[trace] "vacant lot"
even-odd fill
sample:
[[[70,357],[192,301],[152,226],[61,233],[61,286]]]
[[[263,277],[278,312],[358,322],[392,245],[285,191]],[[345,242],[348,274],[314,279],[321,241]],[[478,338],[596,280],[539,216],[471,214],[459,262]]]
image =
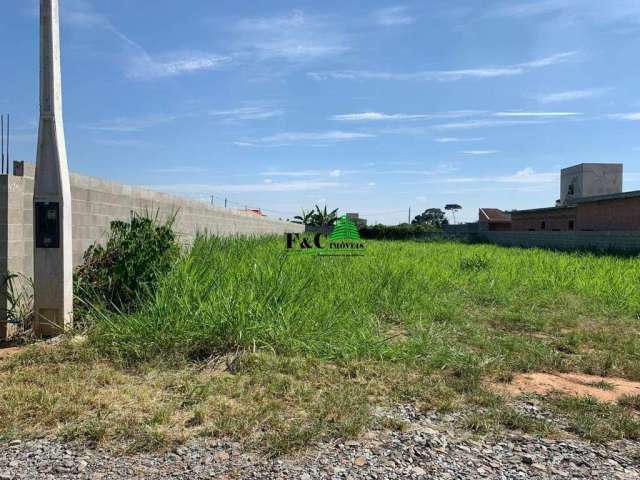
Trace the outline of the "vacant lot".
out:
[[[0,438],[48,435],[106,443],[130,450],[168,446],[196,436],[232,438],[273,454],[283,452],[320,438],[357,436],[364,428],[404,428],[400,422],[372,420],[372,407],[411,402],[419,408],[465,412],[459,426],[480,433],[498,434],[507,428],[543,435],[560,435],[553,423],[523,413],[512,400],[496,394],[489,384],[507,384],[520,372],[578,372],[640,381],[640,268],[638,259],[448,243],[368,242],[366,257],[330,258],[285,255],[281,239],[202,239],[178,262],[136,313],[118,315],[94,309],[87,333],[54,346],[36,347],[0,363]],[[628,396],[615,403],[601,403],[592,397],[568,397],[552,394],[540,399],[544,409],[566,418],[567,431],[594,441],[640,437],[640,397]],[[605,380],[594,388],[611,389]]]

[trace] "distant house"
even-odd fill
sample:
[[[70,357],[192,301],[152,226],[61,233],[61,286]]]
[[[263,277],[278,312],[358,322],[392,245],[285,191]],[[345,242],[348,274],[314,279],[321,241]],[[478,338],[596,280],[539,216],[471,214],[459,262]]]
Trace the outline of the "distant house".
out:
[[[352,222],[356,224],[356,225],[359,229],[364,228],[367,226],[367,220],[363,218],[360,218],[358,213],[347,213],[346,215],[348,219]]]
[[[244,210],[246,213],[260,217],[265,217],[267,216],[263,213],[262,213],[261,209],[257,208],[252,208]]]
[[[510,213],[494,208],[481,208],[479,211],[479,229],[493,231],[502,231],[511,229],[512,218]]]
[[[479,209],[480,228],[487,230],[536,231],[640,231],[640,191],[622,192],[623,169],[621,164],[580,164],[562,170],[560,198],[555,207],[542,208],[514,211],[507,213],[497,209]]]

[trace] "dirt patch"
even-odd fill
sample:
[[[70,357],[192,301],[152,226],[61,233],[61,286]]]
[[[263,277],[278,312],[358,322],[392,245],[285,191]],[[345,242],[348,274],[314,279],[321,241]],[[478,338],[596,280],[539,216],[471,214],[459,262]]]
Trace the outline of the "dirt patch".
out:
[[[493,383],[490,387],[499,393],[511,396],[517,396],[523,394],[533,394],[546,395],[557,393],[573,396],[592,396],[601,401],[614,403],[621,397],[625,395],[640,395],[640,382],[635,382],[619,378],[603,377],[584,374],[566,373],[528,373],[515,376],[511,383]]]
[[[7,347],[5,348],[0,348],[0,360],[7,358],[18,353],[23,350],[23,347]]]

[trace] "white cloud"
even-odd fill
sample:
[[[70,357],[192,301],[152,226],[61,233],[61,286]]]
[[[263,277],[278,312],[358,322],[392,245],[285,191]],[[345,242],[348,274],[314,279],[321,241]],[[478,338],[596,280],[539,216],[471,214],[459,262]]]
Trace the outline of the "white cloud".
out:
[[[113,120],[84,125],[82,128],[92,130],[118,132],[136,132],[151,127],[171,122],[184,117],[192,116],[191,114],[183,115],[158,114],[139,117],[120,117]]]
[[[371,16],[374,23],[381,26],[394,26],[409,25],[415,23],[415,18],[408,13],[409,11],[408,7],[404,6],[394,6],[392,7],[382,8],[373,12]]]
[[[337,131],[327,131],[325,132],[284,132],[261,138],[245,141],[236,142],[236,145],[243,146],[251,146],[272,145],[285,146],[294,143],[314,141],[325,142],[335,142],[362,139],[374,137],[376,135],[365,133]]]
[[[385,80],[408,81],[436,81],[449,82],[472,78],[479,79],[521,75],[529,71],[567,62],[580,52],[570,51],[556,54],[535,60],[504,67],[474,68],[469,69],[424,71],[408,73],[380,72],[357,70],[314,72],[307,73],[310,77],[318,81],[330,79],[345,80]]]
[[[279,182],[248,184],[232,184],[226,185],[204,184],[184,184],[162,185],[147,185],[146,188],[168,192],[184,193],[193,194],[197,193],[236,192],[284,192],[313,191],[339,187],[341,184],[337,182],[315,181],[291,181],[289,182]]]
[[[623,120],[636,121],[640,121],[640,112],[636,112],[632,113],[622,113],[612,114],[608,115],[609,118],[614,119]]]
[[[496,150],[466,150],[461,153],[463,153],[467,155],[476,155],[474,156],[483,155],[489,155],[498,153],[498,151]]]
[[[333,120],[347,122],[366,122],[389,121],[400,121],[423,120],[435,119],[456,118],[471,116],[481,112],[463,110],[461,111],[456,111],[436,113],[414,114],[398,113],[392,114],[377,112],[371,112],[355,113],[335,115],[330,118]]]
[[[458,137],[440,137],[442,138],[438,138],[434,139],[435,142],[442,143],[450,143],[469,142],[473,142],[482,141],[486,139],[483,137],[460,138]]]
[[[548,123],[544,120],[471,120],[462,122],[442,124],[431,127],[432,129],[441,131],[461,129],[470,129],[494,127],[526,126]]]
[[[271,176],[275,177],[279,176],[290,177],[300,177],[313,176],[317,176],[321,175],[321,172],[315,171],[269,171],[265,172],[261,172],[260,175],[263,176]]]
[[[579,116],[583,113],[574,112],[498,112],[493,114],[493,116],[500,117],[564,117]]]
[[[153,114],[137,117],[119,117],[115,119],[87,124],[81,127],[90,130],[117,132],[136,132],[148,128],[172,122],[177,120],[204,115],[209,115],[223,118],[230,121],[257,120],[270,118],[282,114],[282,111],[259,107],[245,107],[241,108],[228,110],[213,110],[201,112],[193,112],[177,114]],[[234,142],[239,146],[251,146],[250,142]],[[108,140],[103,142],[107,144]]]
[[[165,168],[152,169],[146,170],[151,173],[166,174],[192,174],[203,173],[207,171],[206,169],[200,167],[186,166],[175,166],[177,167]]]
[[[640,4],[635,0],[617,0],[608,2],[600,0],[538,0],[534,2],[505,3],[490,10],[488,16],[522,19],[535,16],[545,15],[561,19],[566,24],[579,21],[599,24],[606,23],[625,23],[636,24],[640,23]]]
[[[226,56],[207,52],[185,51],[166,52],[156,55],[152,55],[139,44],[126,35],[111,22],[108,17],[100,13],[93,11],[90,3],[82,1],[76,1],[64,12],[63,21],[77,28],[94,29],[101,29],[111,32],[116,38],[120,39],[125,48],[127,68],[126,75],[130,78],[140,80],[148,80],[169,77],[206,70],[212,70],[217,69],[230,62],[231,58]]]
[[[426,71],[407,73],[380,72],[356,70],[320,72],[310,72],[309,76],[316,80],[325,80],[329,79],[340,80],[380,80],[403,81],[438,81],[445,82],[456,81],[468,78],[487,78],[518,75],[522,74],[526,71],[518,66],[513,68],[494,68],[455,70],[443,71]]]
[[[268,171],[262,172],[258,175],[272,177],[309,177],[313,176],[318,177],[331,177],[336,178],[344,176],[345,174],[354,173],[354,171],[347,171],[339,169],[336,169],[327,171],[315,170],[289,171]]]
[[[236,24],[236,29],[243,32],[266,32],[270,33],[277,32],[288,29],[297,29],[309,24],[309,20],[301,10],[294,10],[288,14],[279,16],[246,18],[241,20]]]
[[[527,167],[512,175],[493,177],[495,181],[506,183],[556,183],[560,175],[558,172],[549,173],[537,173],[532,167]]]
[[[559,172],[536,172],[532,167],[527,167],[515,173],[507,175],[492,175],[473,177],[439,177],[411,183],[415,184],[474,184],[472,183],[484,184],[498,182],[496,183],[519,185],[548,185],[557,184],[560,177]]]
[[[500,5],[488,12],[488,16],[496,16],[522,18],[563,11],[562,10],[566,7],[566,0],[554,0],[550,2],[546,0],[541,0],[543,1],[519,3],[513,4],[512,3]]]
[[[531,61],[519,64],[522,68],[538,68],[565,63],[569,59],[578,55],[579,51],[570,51],[566,52],[563,52],[546,57]]]
[[[277,116],[282,115],[283,111],[275,109],[269,109],[261,107],[243,107],[241,108],[226,110],[211,110],[207,113],[212,116],[220,117],[224,117],[228,119],[239,120],[257,120],[271,118]]]
[[[147,143],[139,140],[131,139],[122,139],[118,140],[114,139],[95,139],[94,142],[95,143],[102,145],[117,147],[124,147],[128,148],[135,147],[140,147],[150,145]]]
[[[334,30],[336,22],[331,22],[320,16],[308,15],[301,11],[296,10],[284,15],[243,19],[235,25],[235,31],[241,35],[237,46],[240,51],[240,55],[248,55],[256,57],[261,60],[269,60],[278,59],[293,62],[306,62],[321,58],[333,56],[342,53],[348,49],[343,37]]]
[[[593,89],[571,90],[567,91],[545,94],[537,95],[535,98],[542,103],[556,103],[584,99],[595,98],[603,95],[611,89],[607,88],[595,88]]]
[[[89,11],[71,10],[67,10],[61,17],[62,22],[68,25],[81,28],[111,28],[111,23],[105,15]]]
[[[216,70],[232,61],[230,57],[214,54],[202,52],[178,52],[165,54],[157,58],[153,57],[140,48],[139,54],[131,57],[129,61],[129,68],[127,74],[130,78],[142,80],[148,80],[166,77],[170,77],[205,70]]]

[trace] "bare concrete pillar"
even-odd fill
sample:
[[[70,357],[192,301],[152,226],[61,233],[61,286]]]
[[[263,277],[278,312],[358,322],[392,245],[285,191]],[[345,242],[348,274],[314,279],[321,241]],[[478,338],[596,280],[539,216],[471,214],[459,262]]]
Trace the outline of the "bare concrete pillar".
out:
[[[51,336],[59,334],[71,326],[73,301],[72,282],[72,243],[71,194],[63,123],[61,77],[59,23],[59,0],[40,0],[40,115],[34,193],[34,300],[35,307],[34,334],[42,336]]]

